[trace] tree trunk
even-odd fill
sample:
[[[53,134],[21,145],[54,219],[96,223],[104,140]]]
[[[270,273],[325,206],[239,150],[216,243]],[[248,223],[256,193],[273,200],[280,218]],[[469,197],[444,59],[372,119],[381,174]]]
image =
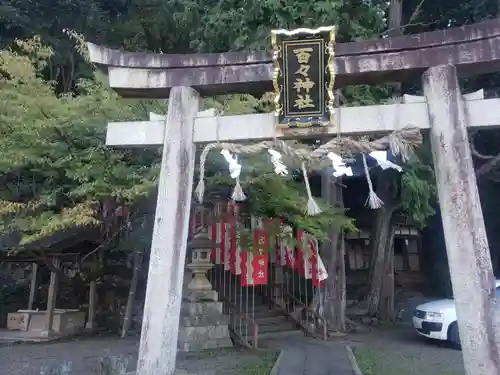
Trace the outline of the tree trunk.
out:
[[[394,314],[394,242],[394,230],[393,215],[398,205],[398,191],[397,182],[399,178],[399,172],[392,170],[388,170],[379,174],[376,192],[379,197],[383,200],[384,205],[375,212],[370,241],[371,249],[371,259],[369,279],[370,290],[365,300],[368,316],[376,316],[382,320],[387,321],[393,320]]]
[[[346,319],[345,315],[346,305],[346,287],[345,264],[345,250],[343,233],[334,229],[329,234],[329,241],[325,241],[321,249],[321,255],[328,273],[328,277],[325,281],[324,288],[324,293],[323,316],[330,331],[346,332]],[[331,175],[324,173],[322,177],[322,194],[324,199],[333,206],[339,207],[343,207],[343,199],[342,188],[335,184]]]
[[[391,170],[384,173],[380,173],[377,186],[377,195],[383,200],[384,204],[375,214],[370,239],[371,246],[370,283],[370,290],[367,296],[366,300],[369,316],[376,316],[382,320],[391,322],[394,318],[394,252],[393,248],[394,236],[393,214],[396,208],[397,200],[396,184],[395,184],[397,172]],[[403,0],[390,0],[389,6],[388,23],[388,36],[392,37],[403,35],[402,24],[402,6]],[[393,87],[393,96],[401,96],[401,83],[396,83]]]
[[[382,288],[379,302],[378,315],[379,319],[386,322],[395,322],[395,312],[394,307],[395,303],[394,266],[394,226],[391,222],[390,231],[386,248],[384,267],[385,272],[382,281]]]
[[[403,12],[402,13],[403,0],[390,0],[389,6],[388,17],[388,31],[387,33],[388,37],[395,37],[402,36],[403,34],[402,20]],[[398,82],[393,85],[393,91],[392,93],[393,97],[400,97],[402,94],[402,86],[401,82]]]
[[[390,37],[399,36],[403,34],[402,21],[402,13],[403,0],[390,0],[389,4],[388,17],[388,30],[387,35]]]
[[[142,252],[139,250],[135,250],[133,258],[133,273],[130,286],[123,323],[121,335],[122,338],[126,336],[132,319],[133,308],[134,304],[136,291],[141,267],[142,259]]]

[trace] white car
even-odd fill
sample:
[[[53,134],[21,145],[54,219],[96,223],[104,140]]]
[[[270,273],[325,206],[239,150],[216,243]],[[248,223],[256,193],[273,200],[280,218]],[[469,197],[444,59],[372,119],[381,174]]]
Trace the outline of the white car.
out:
[[[455,304],[453,299],[443,299],[419,305],[415,309],[413,317],[413,325],[419,335],[432,339],[450,341],[455,348],[460,348],[460,343]],[[496,280],[496,295],[500,298],[500,280]]]

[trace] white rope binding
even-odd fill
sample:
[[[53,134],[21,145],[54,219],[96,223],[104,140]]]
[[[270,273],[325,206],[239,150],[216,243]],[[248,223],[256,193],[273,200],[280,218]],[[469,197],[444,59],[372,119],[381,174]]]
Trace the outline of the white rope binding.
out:
[[[308,200],[306,208],[306,214],[310,216],[315,216],[321,213],[322,213],[322,211],[315,201],[312,195],[308,178],[306,167],[304,162],[303,161],[301,166],[307,193],[308,197]]]
[[[372,209],[378,209],[383,206],[383,201],[378,197],[373,188],[373,187],[366,159],[366,156],[363,152],[362,157],[364,169],[365,174],[368,185],[369,190],[369,194],[365,204],[366,205]]]

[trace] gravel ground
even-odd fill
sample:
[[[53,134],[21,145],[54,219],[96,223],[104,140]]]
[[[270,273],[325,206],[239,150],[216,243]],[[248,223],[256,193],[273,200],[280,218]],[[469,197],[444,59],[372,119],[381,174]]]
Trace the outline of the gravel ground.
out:
[[[417,336],[408,325],[401,325],[391,328],[376,328],[367,333],[356,334],[327,343],[294,335],[293,340],[287,339],[276,340],[271,347],[298,346],[308,343],[330,346],[332,350],[338,350],[339,344],[348,343],[364,355],[364,362],[375,362],[382,370],[366,375],[422,375],[460,375],[464,374],[461,352],[441,344],[428,341]],[[135,369],[138,346],[138,338],[121,339],[113,337],[99,337],[63,342],[40,344],[29,344],[0,347],[0,375],[39,375],[41,367],[48,364],[61,364],[68,361],[72,362],[72,374],[81,375],[90,375],[96,372],[101,356],[122,356],[130,358],[129,370]],[[216,375],[237,375],[239,370],[247,364],[257,361],[259,357],[254,351],[235,350],[225,350],[181,357],[178,366],[189,371],[216,371]]]
[[[371,367],[371,372],[366,371],[366,375],[418,375],[422,374],[429,375],[461,375],[465,373],[463,363],[462,353],[449,347],[446,343],[437,342],[418,336],[408,325],[400,325],[392,328],[377,328],[368,333],[350,336],[351,343],[357,355],[361,367]]]

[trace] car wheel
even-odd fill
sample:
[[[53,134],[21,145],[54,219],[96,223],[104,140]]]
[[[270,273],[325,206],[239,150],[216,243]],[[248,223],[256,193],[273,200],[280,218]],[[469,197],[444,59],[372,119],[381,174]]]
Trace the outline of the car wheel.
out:
[[[448,331],[448,340],[452,345],[454,349],[461,350],[461,346],[459,334],[458,323],[455,321],[449,326]]]

